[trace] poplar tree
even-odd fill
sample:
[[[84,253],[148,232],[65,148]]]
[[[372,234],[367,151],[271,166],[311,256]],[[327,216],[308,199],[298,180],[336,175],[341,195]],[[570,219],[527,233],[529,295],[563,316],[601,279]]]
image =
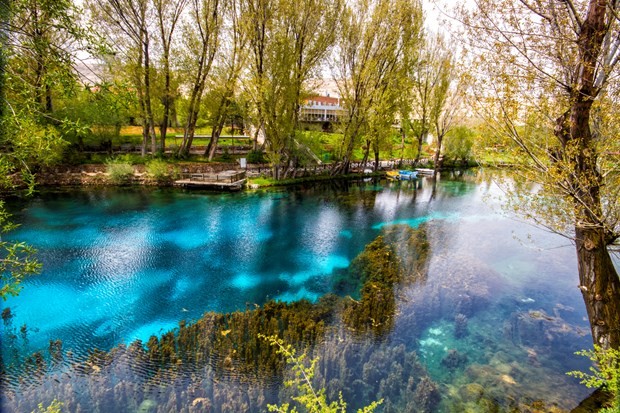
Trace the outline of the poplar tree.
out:
[[[190,0],[190,17],[184,26],[184,35],[186,51],[183,68],[189,79],[190,94],[187,109],[187,116],[184,133],[183,140],[179,149],[179,154],[184,157],[189,155],[201,109],[201,102],[205,92],[215,56],[220,46],[220,38],[222,23],[221,13],[223,5],[221,0]]]
[[[164,81],[164,87],[162,99],[163,115],[160,127],[160,152],[165,153],[167,130],[169,123],[170,115],[174,102],[174,96],[172,82],[171,55],[172,46],[175,32],[181,17],[189,0],[153,0],[159,31],[159,39],[161,44],[162,54],[161,58]]]
[[[421,4],[414,0],[400,0],[395,2],[384,0],[374,1],[360,0],[348,3],[340,20],[340,32],[334,60],[334,73],[346,112],[343,124],[343,137],[340,148],[341,162],[333,168],[332,174],[348,173],[354,150],[359,147],[361,139],[369,132],[369,120],[375,114],[382,112],[382,116],[387,116],[385,102],[394,97],[390,94],[402,81],[402,65],[407,52],[411,52],[420,31],[422,18]]]
[[[310,81],[318,77],[320,68],[335,39],[337,18],[342,8],[341,0],[301,0],[297,1],[289,0],[268,1],[264,0],[248,0],[248,19],[247,23],[248,39],[252,52],[249,76],[245,84],[247,91],[253,102],[254,108],[255,142],[260,134],[264,134],[267,153],[276,179],[283,178],[295,163],[294,148],[298,145],[295,135],[298,128],[300,107],[305,93],[310,90]]]
[[[137,91],[140,110],[143,123],[143,139],[141,152],[142,156],[146,156],[149,140],[151,152],[155,154],[157,150],[157,142],[153,112],[152,97],[152,65],[153,29],[151,25],[153,17],[153,9],[150,0],[91,0],[91,9],[100,11],[94,17],[99,18],[99,25],[106,34],[107,40],[114,44],[115,52],[122,55],[120,60],[124,60],[128,67],[134,67],[132,79]]]

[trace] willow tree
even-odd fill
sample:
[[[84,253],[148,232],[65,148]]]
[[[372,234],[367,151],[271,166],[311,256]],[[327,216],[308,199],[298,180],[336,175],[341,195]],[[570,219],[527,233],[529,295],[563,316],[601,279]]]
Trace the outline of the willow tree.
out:
[[[320,67],[335,39],[335,29],[338,16],[342,7],[340,0],[302,0],[298,1],[288,0],[269,1],[263,0],[248,0],[248,39],[252,53],[249,75],[245,85],[255,107],[254,115],[256,130],[256,136],[264,130],[267,154],[273,167],[275,177],[280,178],[282,167],[291,165],[294,161],[292,154],[295,143],[295,132],[298,126],[300,106],[304,91],[309,89],[309,82],[319,74]]]
[[[413,0],[386,1],[382,0],[373,2],[361,0],[348,3],[341,17],[339,37],[334,65],[338,87],[346,112],[343,128],[343,139],[341,143],[341,153],[342,161],[334,167],[331,174],[348,173],[354,150],[358,147],[363,136],[369,132],[369,121],[372,115],[385,110],[386,100],[393,99],[391,93],[402,80],[402,63],[406,51],[412,51],[410,45],[419,38],[417,33],[421,27],[422,15],[420,2]]]
[[[93,12],[94,18],[110,43],[114,43],[116,56],[125,63],[127,67],[132,69],[132,82],[137,91],[140,110],[143,122],[143,133],[142,156],[146,155],[149,140],[153,155],[157,150],[157,140],[156,136],[152,102],[153,64],[152,60],[153,34],[151,24],[153,17],[153,9],[150,0],[89,0],[88,4]]]
[[[429,35],[425,34],[421,46],[415,53],[415,57],[407,67],[407,74],[409,88],[404,91],[403,95],[411,100],[408,106],[411,110],[403,116],[409,121],[415,136],[416,154],[415,160],[416,164],[420,161],[423,143],[427,140],[429,133],[434,132],[438,146],[435,156],[435,163],[436,167],[441,149],[441,141],[451,126],[458,104],[456,81],[457,76],[454,63],[454,52],[446,42],[442,34]]]
[[[160,127],[160,151],[165,154],[165,145],[171,110],[174,103],[174,96],[172,82],[172,74],[170,56],[176,28],[187,4],[189,0],[153,0],[155,12],[157,19],[159,31],[159,39],[161,44],[162,54],[161,58],[162,62],[162,68],[164,79],[164,87],[162,99],[163,115]]]
[[[526,179],[539,184],[540,191],[516,193],[515,205],[520,211],[548,228],[566,235],[574,241],[578,260],[579,283],[589,318],[594,343],[605,348],[620,348],[620,279],[611,259],[609,249],[620,237],[620,184],[617,153],[619,130],[615,121],[618,111],[618,61],[620,57],[620,3],[616,0],[478,0],[476,9],[468,14],[465,21],[471,32],[469,37],[478,53],[477,62],[478,97],[481,114],[489,120],[498,136],[510,136],[529,158],[526,167]]]
[[[227,40],[222,43],[214,68],[213,83],[210,96],[212,105],[211,116],[211,137],[204,154],[211,161],[214,157],[221,132],[233,106],[235,94],[239,86],[239,79],[246,65],[249,54],[247,37],[247,32],[244,28],[244,24],[247,14],[245,0],[230,0],[222,7],[226,22],[223,30],[222,37]]]
[[[184,36],[186,51],[183,68],[189,80],[188,85],[190,90],[184,134],[179,151],[180,156],[187,156],[191,148],[201,107],[201,103],[216,53],[220,45],[220,36],[222,21],[220,14],[222,6],[220,0],[191,0],[190,17],[184,24]]]

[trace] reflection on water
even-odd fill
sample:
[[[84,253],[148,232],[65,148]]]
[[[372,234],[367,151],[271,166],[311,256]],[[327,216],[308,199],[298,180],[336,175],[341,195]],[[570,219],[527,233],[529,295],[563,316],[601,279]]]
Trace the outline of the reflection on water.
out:
[[[3,411],[33,411],[38,403],[57,398],[66,402],[67,411],[259,411],[291,392],[280,387],[282,365],[256,337],[256,332],[283,331],[290,342],[314,344],[310,349],[319,359],[315,381],[334,399],[340,390],[352,408],[383,397],[382,411],[537,411],[571,409],[588,393],[564,372],[588,367],[573,352],[591,344],[582,298],[575,287],[577,278],[574,250],[562,239],[505,217],[500,212],[501,194],[488,175],[472,173],[444,178],[434,186],[424,179],[405,183],[374,182],[333,184],[239,194],[208,194],[167,190],[117,189],[45,192],[30,202],[9,204],[22,227],[11,236],[37,246],[45,272],[27,281],[21,296],[7,300],[2,346],[5,376]],[[361,274],[359,256],[367,244],[384,257],[381,266],[398,265],[403,272],[413,268],[424,275],[385,290],[377,281],[356,283],[361,292],[343,289],[337,278]],[[388,235],[400,226],[423,229],[429,246],[422,266],[407,238]],[[271,299],[288,302],[304,299],[314,302],[331,292],[352,294],[353,299],[322,299],[317,305],[259,307]],[[181,320],[200,321],[154,341],[148,338],[178,327]],[[139,339],[147,346],[117,347],[110,357],[96,352]],[[389,319],[369,316],[390,300]],[[351,313],[365,320],[366,329],[351,323]],[[61,339],[64,355],[48,342]],[[41,350],[46,357],[24,357]],[[208,311],[234,314],[201,316]],[[24,369],[30,372],[26,379],[16,377]]]

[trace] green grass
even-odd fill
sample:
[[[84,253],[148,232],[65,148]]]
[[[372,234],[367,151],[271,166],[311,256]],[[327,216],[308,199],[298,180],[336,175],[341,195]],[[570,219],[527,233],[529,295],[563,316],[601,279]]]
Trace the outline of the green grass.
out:
[[[379,176],[383,176],[385,173],[379,172],[380,173],[366,174],[352,174],[332,176],[328,174],[314,175],[305,177],[289,179],[276,180],[272,178],[266,178],[262,177],[256,178],[248,178],[248,185],[255,185],[263,187],[286,186],[309,182],[317,182],[337,180],[355,179]]]
[[[490,166],[499,165],[517,165],[523,163],[522,157],[520,157],[516,154],[509,151],[504,151],[502,152],[494,150],[485,149],[477,150],[474,156],[475,160],[481,165],[492,165]]]

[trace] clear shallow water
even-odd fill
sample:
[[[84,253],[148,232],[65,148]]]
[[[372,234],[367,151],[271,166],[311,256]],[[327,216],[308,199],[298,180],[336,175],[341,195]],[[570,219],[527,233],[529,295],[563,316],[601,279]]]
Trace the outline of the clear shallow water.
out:
[[[472,401],[467,398],[468,385],[476,382],[505,395],[518,395],[528,401],[540,399],[567,409],[577,404],[588,392],[563,373],[588,366],[571,353],[591,345],[585,311],[578,289],[574,250],[565,240],[500,215],[501,193],[487,177],[471,175],[452,179],[445,178],[434,188],[424,179],[414,184],[385,183],[353,183],[238,194],[210,194],[169,190],[111,189],[92,191],[46,191],[26,203],[9,203],[21,228],[11,236],[37,246],[44,273],[25,282],[22,293],[4,304],[12,309],[14,326],[27,325],[29,332],[25,352],[45,349],[51,339],[62,339],[64,348],[72,351],[78,360],[94,348],[104,349],[162,333],[177,326],[180,320],[196,320],[206,311],[229,312],[258,306],[270,299],[289,301],[304,299],[314,301],[331,290],[334,271],[347,267],[357,254],[385,228],[398,223],[416,227],[427,222],[431,249],[428,279],[422,285],[404,286],[398,295],[396,320],[387,340],[416,351],[431,378],[441,385],[443,401],[458,398],[458,404],[445,403],[438,409],[459,411]],[[455,334],[455,305],[467,316],[467,335]],[[6,361],[12,351],[3,340],[3,354]],[[452,368],[445,360],[448,354],[456,354]]]

